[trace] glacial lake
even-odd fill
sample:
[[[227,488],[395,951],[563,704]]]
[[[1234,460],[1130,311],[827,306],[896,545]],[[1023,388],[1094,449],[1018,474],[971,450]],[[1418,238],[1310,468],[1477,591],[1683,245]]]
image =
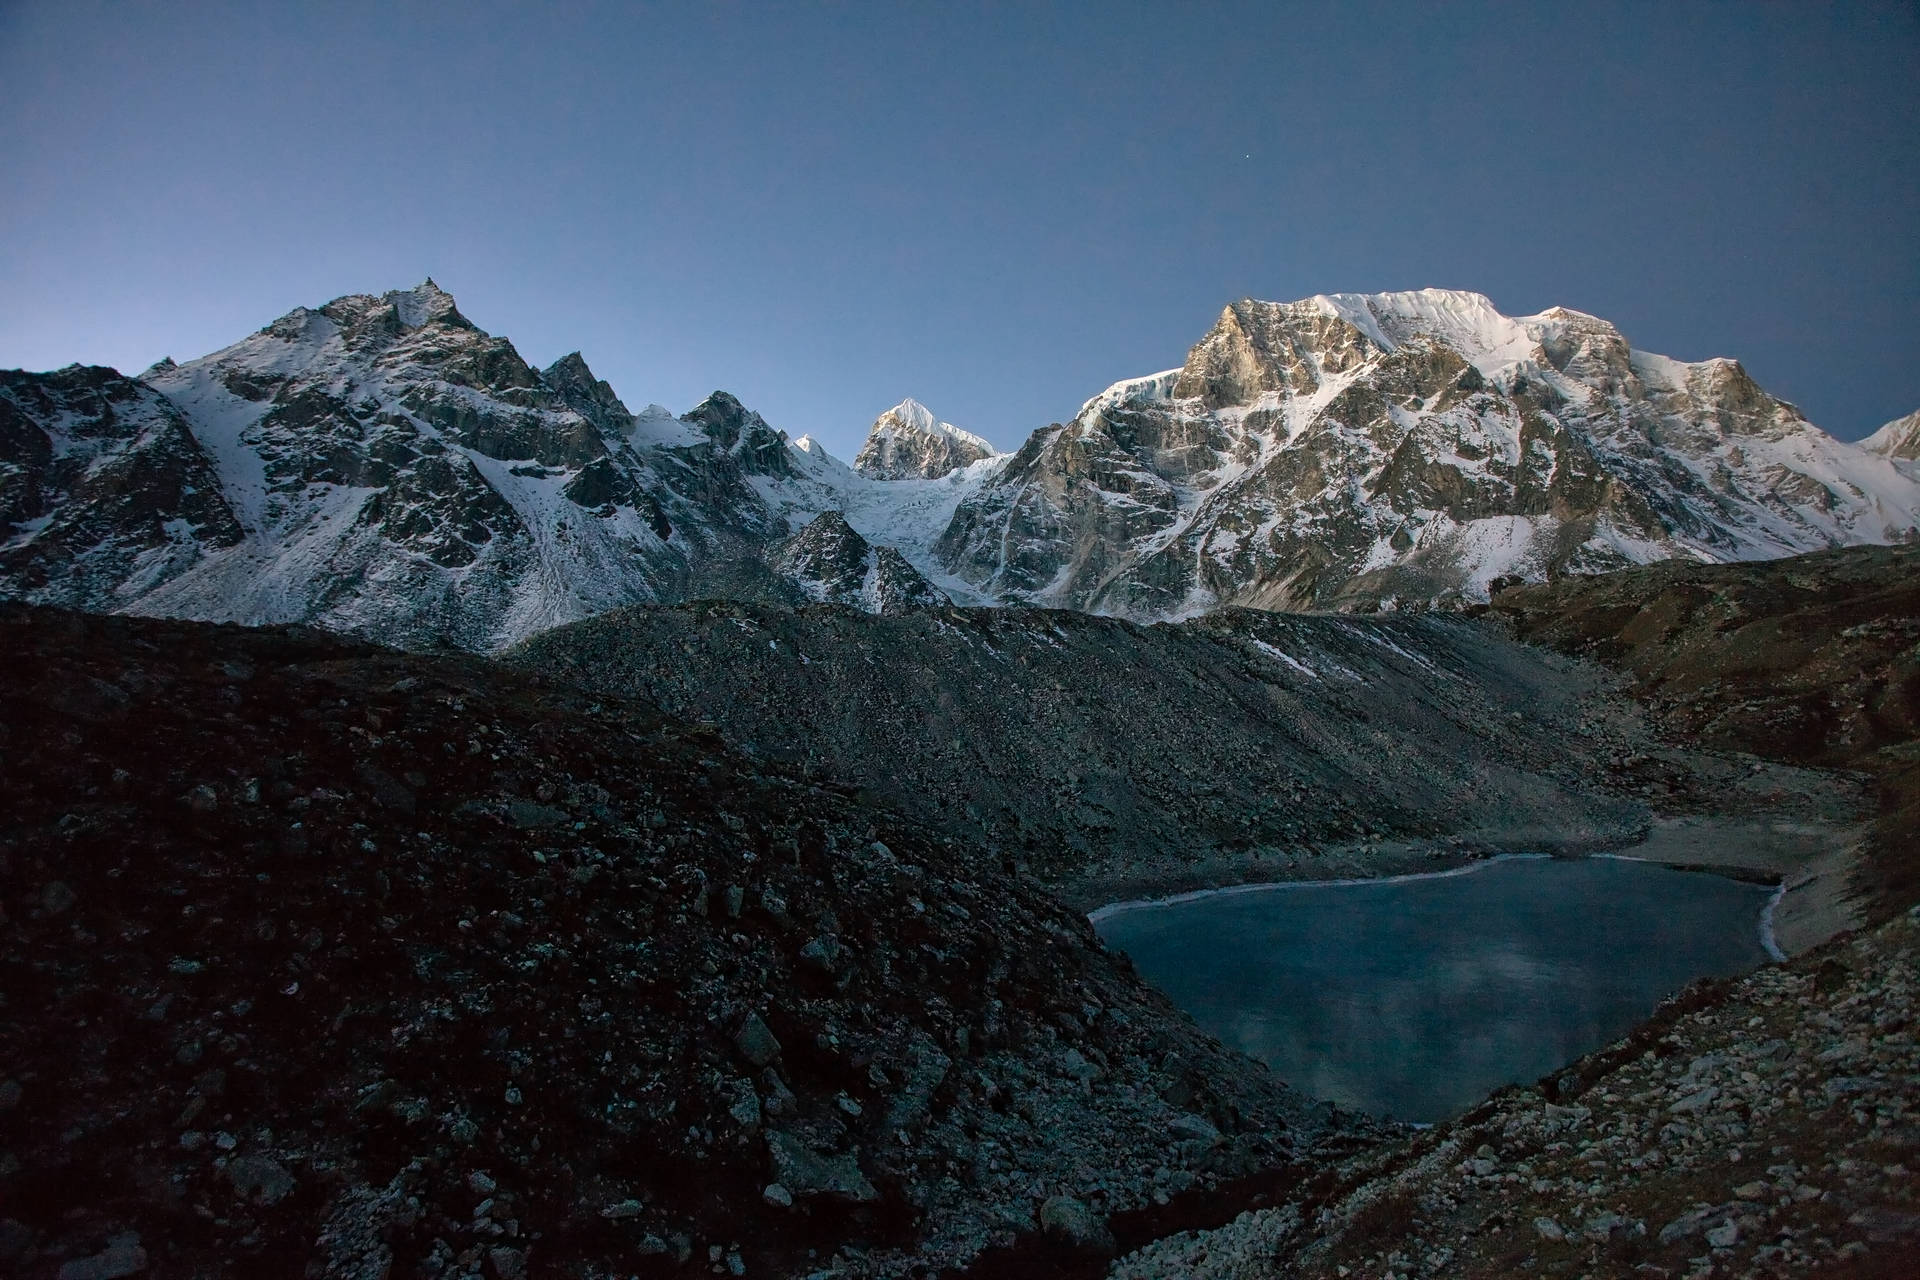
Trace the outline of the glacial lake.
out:
[[[1403,1120],[1434,1122],[1458,1114],[1502,1084],[1531,1082],[1620,1037],[1696,976],[1741,974],[1768,961],[1759,928],[1772,888],[1621,859],[1508,858],[1445,874],[1390,879],[1245,887],[1149,903],[1117,904],[1092,914],[1099,935],[1218,1039],[1268,1063],[1277,1076],[1308,1095]]]

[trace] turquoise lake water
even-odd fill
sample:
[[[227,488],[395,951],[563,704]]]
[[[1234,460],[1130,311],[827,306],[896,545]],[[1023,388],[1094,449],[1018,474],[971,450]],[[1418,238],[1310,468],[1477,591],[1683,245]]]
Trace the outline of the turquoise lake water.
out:
[[[1462,874],[1370,882],[1284,885],[1224,892],[1156,904],[1125,904],[1094,913],[1096,931],[1211,1034],[1270,1065],[1278,1076],[1309,1095],[1399,1119],[1432,1122],[1460,1113],[1501,1084],[1533,1081],[1618,1038],[1694,977],[1741,974],[1766,962],[1759,924],[1772,889],[1716,876],[1615,859],[1503,859]]]

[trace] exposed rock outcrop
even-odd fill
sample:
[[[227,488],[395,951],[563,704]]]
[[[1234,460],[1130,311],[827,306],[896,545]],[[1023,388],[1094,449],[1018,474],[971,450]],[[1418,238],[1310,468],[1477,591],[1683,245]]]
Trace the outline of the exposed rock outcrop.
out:
[[[848,605],[868,613],[894,615],[913,609],[949,604],[946,596],[928,583],[894,548],[873,546],[853,530],[839,511],[826,511],[771,554],[770,563],[775,572],[792,582],[805,598],[815,602]]]
[[[709,598],[792,600],[791,587],[769,564],[790,535],[832,510],[909,584],[894,552],[943,596],[967,604],[1045,604],[1155,621],[1231,606],[1369,611],[1482,601],[1497,583],[1601,570],[1678,555],[1730,561],[1914,537],[1920,503],[1909,418],[1857,448],[1828,438],[1727,359],[1684,364],[1636,350],[1606,321],[1562,309],[1509,319],[1478,295],[1437,290],[1231,305],[1178,370],[1118,384],[1006,455],[908,399],[879,417],[852,468],[787,435],[723,391],[680,416],[653,404],[633,413],[575,352],[537,371],[506,340],[481,331],[433,283],[296,310],[234,346],[182,364],[164,360],[133,380],[106,370],[5,374],[0,410],[0,595],[120,611],[253,623],[306,622],[421,648],[501,649],[542,629],[627,605]]]

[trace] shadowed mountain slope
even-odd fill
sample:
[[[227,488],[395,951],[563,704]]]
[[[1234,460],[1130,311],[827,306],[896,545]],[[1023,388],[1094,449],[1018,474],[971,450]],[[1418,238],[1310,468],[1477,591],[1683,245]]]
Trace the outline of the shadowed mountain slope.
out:
[[[1098,1216],[1166,1203],[1262,1169],[1319,1161],[1378,1126],[1329,1116],[1206,1039],[1098,944],[1085,920],[938,834],[729,749],[632,701],[587,696],[476,660],[410,656],[304,632],[82,615],[10,604],[0,614],[0,850],[6,929],[0,941],[0,1075],[7,1097],[5,1267],[50,1276],[63,1262],[143,1251],[155,1274],[364,1276],[489,1269],[489,1274],[660,1274],[713,1247],[762,1275],[834,1266],[855,1277],[953,1265],[994,1244],[1038,1246],[1033,1213],[1064,1190]]]

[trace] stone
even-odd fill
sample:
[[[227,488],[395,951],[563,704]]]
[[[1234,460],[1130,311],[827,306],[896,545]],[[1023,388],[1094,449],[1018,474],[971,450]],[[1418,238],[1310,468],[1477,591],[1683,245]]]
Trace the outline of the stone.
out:
[[[0,1111],[9,1111],[18,1105],[22,1097],[23,1091],[20,1081],[13,1079],[8,1079],[0,1082]]]
[[[1064,1195],[1057,1195],[1043,1202],[1037,1216],[1040,1229],[1050,1239],[1067,1248],[1110,1256],[1116,1251],[1117,1245],[1104,1220],[1080,1200]]]
[[[1732,1221],[1727,1221],[1719,1226],[1708,1230],[1705,1235],[1708,1245],[1713,1248],[1730,1248],[1737,1243],[1740,1237],[1739,1225]]]
[[[1707,1086],[1683,1097],[1668,1107],[1668,1113],[1682,1115],[1699,1113],[1707,1110],[1719,1096],[1720,1091],[1715,1086]]]
[[[282,1165],[268,1157],[259,1155],[247,1155],[233,1158],[226,1167],[226,1174],[238,1194],[258,1205],[269,1206],[279,1202],[294,1190],[297,1182]]]
[[[1169,1134],[1178,1139],[1197,1140],[1217,1145],[1224,1140],[1220,1132],[1210,1121],[1198,1115],[1188,1113],[1177,1116],[1167,1127]]]
[[[1892,1243],[1920,1238],[1920,1213],[1876,1205],[1865,1208],[1849,1216],[1849,1224],[1866,1230],[1869,1240],[1875,1243]]]
[[[773,1207],[782,1208],[791,1208],[794,1202],[793,1194],[782,1184],[778,1182],[767,1184],[762,1193],[764,1202]]]
[[[900,1090],[888,1108],[885,1124],[889,1130],[912,1131],[925,1122],[929,1115],[933,1096],[945,1079],[952,1062],[926,1035],[917,1032],[908,1050],[908,1060]]]
[[[1645,1235],[1645,1227],[1643,1223],[1612,1212],[1601,1212],[1588,1218],[1583,1225],[1583,1234],[1590,1241],[1603,1244],[1617,1236],[1631,1237]]]
[[[1084,1087],[1089,1087],[1101,1074],[1100,1069],[1094,1064],[1078,1049],[1070,1047],[1064,1051],[1061,1057],[1061,1065],[1065,1074],[1079,1082]]]
[[[1542,1239],[1553,1242],[1558,1242],[1565,1239],[1566,1233],[1555,1220],[1549,1217],[1542,1216],[1534,1219],[1533,1225],[1536,1232]]]
[[[564,811],[529,801],[515,800],[507,802],[506,811],[507,820],[516,828],[529,829],[551,826],[565,822],[568,816]]]
[[[794,1114],[799,1110],[797,1097],[774,1069],[769,1068],[762,1073],[762,1083],[766,1091],[764,1109],[767,1116],[777,1118]]]
[[[762,1107],[759,1099],[750,1086],[743,1083],[734,1101],[729,1108],[729,1114],[736,1123],[749,1132],[757,1130],[762,1120]]]
[[[830,977],[837,977],[847,966],[851,958],[847,948],[831,934],[816,937],[805,944],[799,951],[799,958],[803,964]]]
[[[1665,1245],[1701,1234],[1712,1223],[1724,1222],[1731,1214],[1733,1207],[1727,1204],[1693,1210],[1670,1222],[1659,1232],[1657,1238],[1660,1244]]]
[[[370,762],[362,762],[354,769],[355,777],[369,790],[377,806],[399,814],[410,815],[416,811],[416,798],[413,791],[394,777]]]
[[[758,1013],[749,1013],[733,1038],[734,1046],[744,1059],[757,1068],[765,1067],[781,1056],[782,1048],[780,1043]]]
[[[760,909],[778,926],[784,931],[792,931],[797,924],[788,911],[785,901],[776,894],[763,891],[760,896]]]
[[[817,1198],[856,1204],[877,1202],[879,1194],[861,1170],[854,1154],[829,1155],[815,1151],[794,1136],[777,1131],[767,1133],[766,1141],[772,1159],[777,1182],[798,1199]]]
[[[54,916],[63,914],[73,906],[77,900],[77,895],[73,889],[63,881],[56,880],[47,884],[41,892],[41,908],[47,915]]]
[[[110,1244],[100,1253],[84,1258],[71,1260],[63,1264],[57,1274],[57,1280],[117,1280],[146,1270],[148,1263],[147,1253],[135,1237]]]
[[[494,1280],[523,1280],[527,1273],[525,1256],[519,1249],[501,1246],[488,1249],[486,1257],[488,1273]]]

